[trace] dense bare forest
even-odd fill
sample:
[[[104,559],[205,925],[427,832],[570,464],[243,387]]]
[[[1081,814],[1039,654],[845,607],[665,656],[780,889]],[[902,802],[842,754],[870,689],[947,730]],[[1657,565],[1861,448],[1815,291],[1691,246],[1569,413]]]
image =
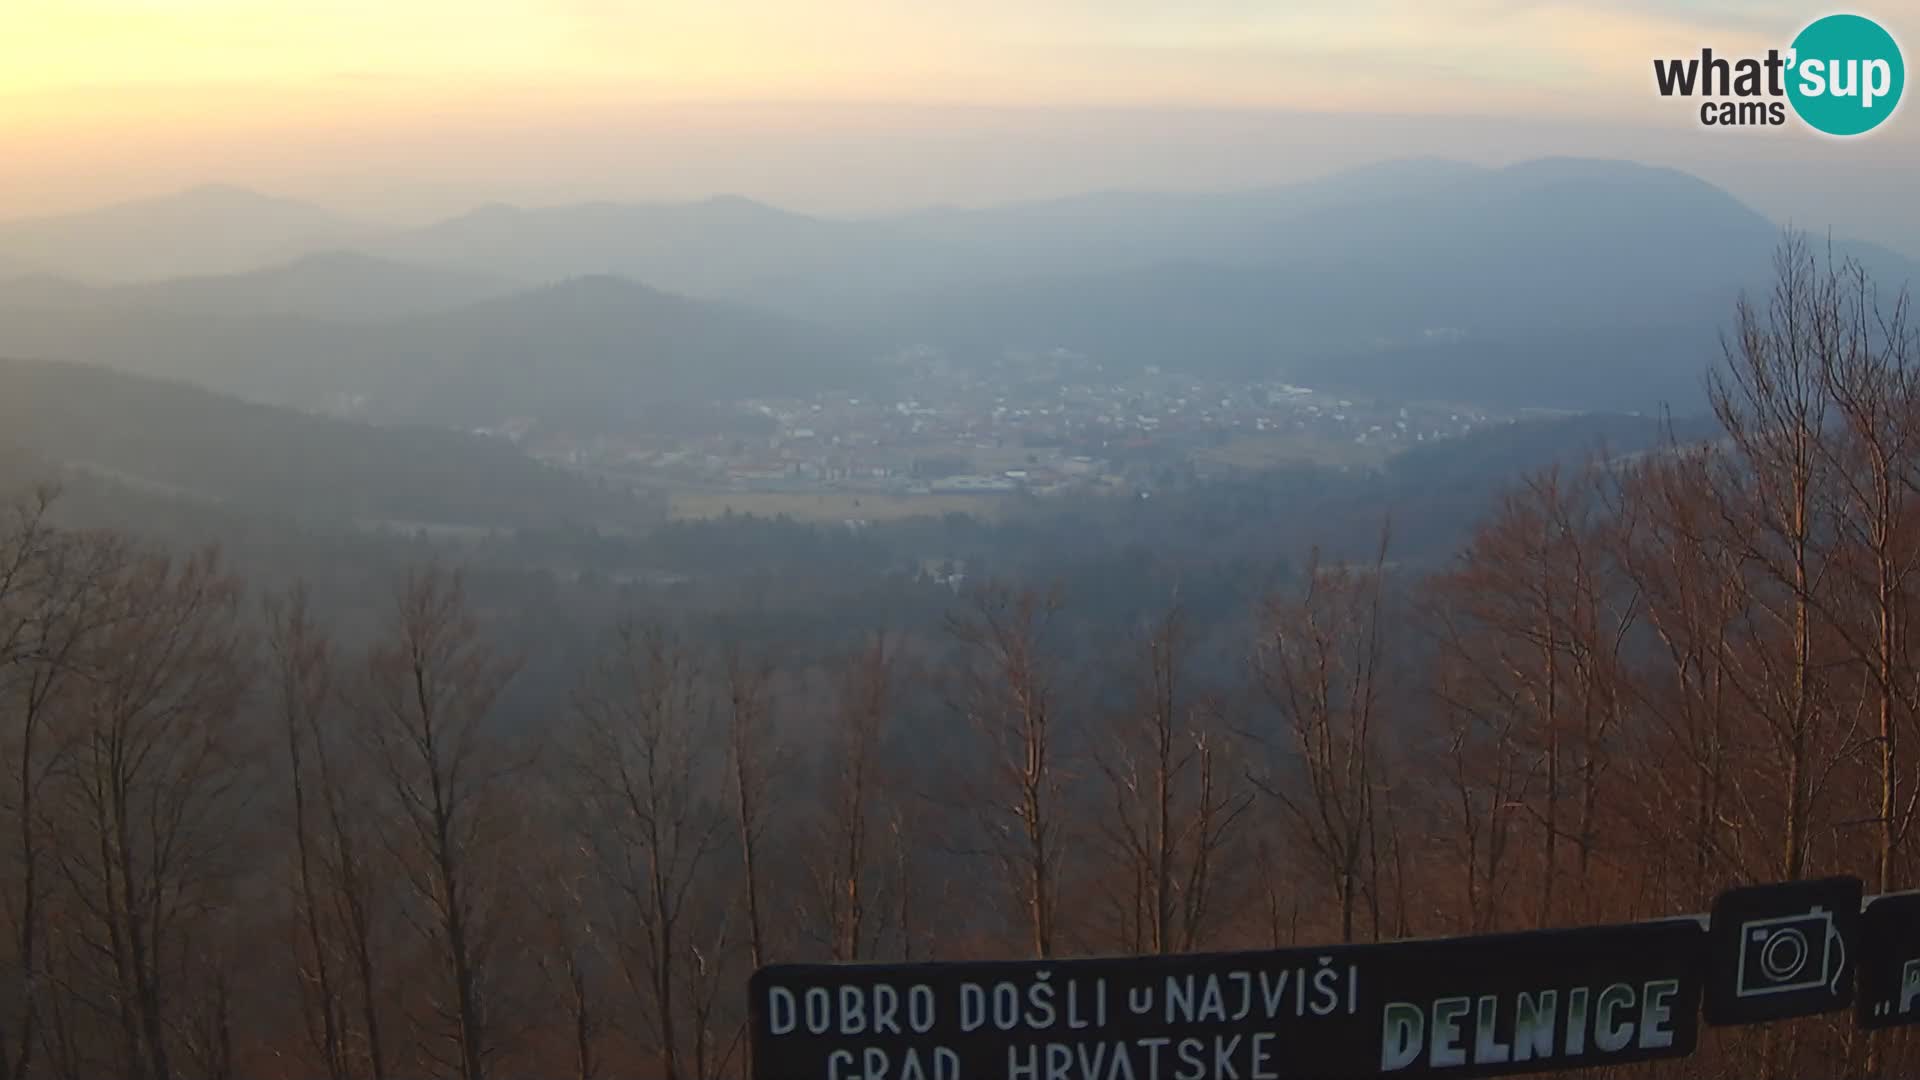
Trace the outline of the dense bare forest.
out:
[[[425,567],[395,582],[382,629],[364,646],[319,621],[301,589],[254,595],[211,552],[167,553],[128,536],[54,528],[55,493],[17,500],[0,531],[1,1072],[12,1078],[734,1077],[745,1073],[747,975],[762,963],[1159,953],[1561,926],[1699,912],[1727,885],[1853,872],[1881,891],[1915,886],[1920,788],[1920,371],[1906,304],[1794,241],[1781,249],[1775,293],[1740,310],[1712,385],[1719,439],[1540,473],[1508,493],[1444,571],[1416,580],[1396,567],[1391,528],[1368,563],[1299,557],[1305,569],[1274,595],[1245,597],[1255,631],[1234,663],[1204,662],[1178,602],[1096,663],[1062,635],[1062,595],[1041,583],[996,582],[967,589],[937,636],[881,628],[833,664],[794,664],[759,645],[715,646],[643,611],[606,638],[585,679],[532,723],[504,723],[497,706],[517,667],[448,567]],[[1913,1075],[1920,1050],[1902,1036],[1864,1037],[1843,1017],[1709,1035],[1695,1059],[1636,1075]]]

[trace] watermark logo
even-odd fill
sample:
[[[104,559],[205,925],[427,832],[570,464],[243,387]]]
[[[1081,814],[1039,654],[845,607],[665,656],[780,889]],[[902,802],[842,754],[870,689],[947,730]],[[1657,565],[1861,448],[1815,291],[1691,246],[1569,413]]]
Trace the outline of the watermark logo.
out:
[[[1880,125],[1896,109],[1904,87],[1904,62],[1897,44],[1883,26],[1862,16],[1845,14],[1825,16],[1804,28],[1794,40],[1791,55],[1797,58],[1797,78],[1788,81],[1788,96],[1797,115],[1810,126],[1829,135],[1846,136],[1862,134]]]
[[[1837,13],[1816,20],[1801,30],[1786,50],[1770,49],[1764,57],[1726,57],[1704,47],[1698,57],[1653,60],[1656,85],[1662,97],[1701,98],[1699,121],[1706,126],[1783,126],[1790,110],[1806,125],[1828,136],[1858,136],[1881,126],[1897,108],[1904,88],[1904,63],[1898,44],[1884,27],[1867,17]]]

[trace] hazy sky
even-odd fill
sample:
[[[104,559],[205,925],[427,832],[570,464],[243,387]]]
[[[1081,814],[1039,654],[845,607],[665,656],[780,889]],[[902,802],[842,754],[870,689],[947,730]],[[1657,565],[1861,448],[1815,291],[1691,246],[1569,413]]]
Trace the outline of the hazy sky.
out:
[[[1718,132],[1702,129],[1689,107],[1653,94],[1650,59],[1713,47],[1725,53],[1779,45],[1824,8],[1762,0],[1042,0],[0,0],[0,218],[62,210],[214,180],[254,185],[378,217],[422,218],[484,200],[553,201],[584,197],[676,197],[730,190],[809,210],[852,212],[940,201],[974,202],[1102,187],[1240,187],[1408,153],[1440,153],[1493,163],[1554,152],[1623,156],[1693,169],[1777,216],[1920,239],[1920,121],[1908,106],[1875,135],[1843,144],[1792,130]],[[1863,8],[1908,42],[1920,42],[1920,0],[1882,0]]]

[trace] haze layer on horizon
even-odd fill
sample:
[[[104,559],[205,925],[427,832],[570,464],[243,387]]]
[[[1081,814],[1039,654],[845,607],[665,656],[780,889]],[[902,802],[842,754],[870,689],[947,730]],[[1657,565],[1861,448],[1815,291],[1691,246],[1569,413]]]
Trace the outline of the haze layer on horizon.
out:
[[[216,181],[251,186],[382,221],[426,220],[490,201],[693,198],[726,191],[816,213],[865,214],[936,204],[976,204],[1114,188],[1231,188],[1297,180],[1366,161],[1431,154],[1495,165],[1548,154],[1619,157],[1694,171],[1777,219],[1920,247],[1920,215],[1909,194],[1920,171],[1920,126],[1909,106],[1873,136],[1842,142],[1797,129],[1702,129],[1693,108],[1654,93],[1650,58],[1780,47],[1818,11],[1783,0],[1635,0],[1574,4],[1540,0],[1309,0],[1284,5],[1254,0],[983,0],[960,7],[859,0],[466,0],[284,0],[61,0],[0,11],[0,219],[59,212]],[[1870,11],[1897,34],[1920,23],[1920,0],[1893,0]]]

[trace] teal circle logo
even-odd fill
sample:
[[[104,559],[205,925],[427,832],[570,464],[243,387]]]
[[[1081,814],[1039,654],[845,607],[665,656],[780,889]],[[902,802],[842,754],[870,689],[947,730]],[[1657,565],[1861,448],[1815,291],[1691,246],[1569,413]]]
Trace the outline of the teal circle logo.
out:
[[[1818,19],[1802,29],[1792,43],[1787,93],[1794,110],[1807,125],[1832,136],[1851,136],[1866,133],[1884,122],[1898,106],[1904,85],[1904,63],[1897,43],[1885,29],[1871,19],[1851,14],[1835,14]]]

